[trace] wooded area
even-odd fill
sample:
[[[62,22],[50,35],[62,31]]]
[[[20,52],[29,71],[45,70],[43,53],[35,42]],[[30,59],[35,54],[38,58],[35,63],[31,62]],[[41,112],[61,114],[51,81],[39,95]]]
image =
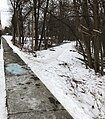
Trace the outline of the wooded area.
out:
[[[31,42],[31,46],[32,52],[42,49],[42,48],[47,49],[49,45],[55,44],[58,45],[67,40],[72,41],[74,41],[73,40],[77,42],[77,49],[82,53],[86,67],[90,66],[89,67],[94,69],[96,73],[99,72],[103,75],[104,73],[103,68],[104,66],[105,48],[105,2],[104,0],[10,0],[12,16],[12,21],[11,19],[12,26],[11,26],[13,33],[13,44],[16,45],[18,44],[19,47],[23,47],[23,45],[25,42],[26,38],[29,38]]]

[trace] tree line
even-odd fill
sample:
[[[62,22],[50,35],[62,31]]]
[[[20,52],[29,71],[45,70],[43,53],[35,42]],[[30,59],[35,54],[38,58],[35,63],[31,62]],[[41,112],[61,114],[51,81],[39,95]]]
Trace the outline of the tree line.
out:
[[[22,47],[25,41],[26,37],[30,38],[32,47],[32,52],[42,49],[42,48],[47,49],[49,45],[55,44],[58,45],[62,43],[67,40],[71,40],[69,41],[75,40],[77,43],[77,47],[79,51],[83,56],[86,67],[90,66],[89,67],[94,69],[96,73],[99,72],[103,75],[104,73],[103,69],[104,69],[105,44],[105,23],[104,25],[105,19],[105,4],[104,0],[52,0],[9,0],[9,1],[11,5],[12,17],[11,24],[12,22],[13,40],[13,44]]]

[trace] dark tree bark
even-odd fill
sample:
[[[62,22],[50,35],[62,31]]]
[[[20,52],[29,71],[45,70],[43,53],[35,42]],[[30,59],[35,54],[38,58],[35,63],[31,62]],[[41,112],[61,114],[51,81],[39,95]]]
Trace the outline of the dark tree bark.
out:
[[[99,65],[100,67],[99,62],[100,62],[99,59],[99,51],[100,47],[99,36],[96,32],[94,38],[94,62],[95,72],[98,72],[99,70]],[[94,5],[93,9],[94,7],[93,12],[94,25],[94,29],[98,31],[99,31],[99,11],[98,0],[93,0],[93,7]]]
[[[38,40],[39,36],[38,31],[38,27],[39,13],[39,4],[40,4],[37,0],[33,0],[34,5],[33,3],[34,10],[34,14],[35,22],[35,46],[34,50],[38,50]],[[38,3],[38,7],[37,9],[37,5]]]
[[[44,18],[42,27],[41,36],[38,48],[39,50],[41,46],[41,43],[43,39],[45,28],[46,20],[47,16],[47,12],[49,3],[49,0],[47,0],[46,5],[45,11],[44,14]]]
[[[90,68],[93,68],[93,66],[91,54],[91,48],[90,44],[92,35],[91,34],[92,30],[91,25],[91,21],[89,17],[88,8],[88,2],[89,1],[85,0],[82,2],[82,7],[83,21],[82,21],[85,27],[86,25],[86,27],[87,28],[83,29],[84,33],[82,33],[83,37],[83,40],[86,47],[86,51],[88,64]],[[90,34],[85,34],[88,33]]]

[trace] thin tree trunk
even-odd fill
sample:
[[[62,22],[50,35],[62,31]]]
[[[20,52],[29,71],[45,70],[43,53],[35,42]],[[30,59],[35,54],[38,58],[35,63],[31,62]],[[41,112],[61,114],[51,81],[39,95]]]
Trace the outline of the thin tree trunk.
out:
[[[93,66],[91,54],[91,45],[90,47],[91,37],[92,37],[91,34],[91,29],[92,31],[91,26],[91,21],[89,17],[88,8],[88,1],[86,0],[84,0],[82,4],[83,16],[84,16],[83,19],[83,24],[88,27],[85,27],[89,30],[84,29],[82,30],[87,32],[86,33],[88,32],[89,34],[90,35],[86,34],[83,33],[83,41],[85,45],[86,49],[87,58],[88,64],[90,68],[93,68]]]
[[[38,48],[38,15],[39,13],[37,11],[37,0],[33,0],[34,6],[34,12],[35,24],[35,48],[33,49],[37,50]],[[39,8],[38,7],[38,9],[39,9]]]
[[[99,50],[100,46],[99,37],[97,33],[95,33],[94,42],[94,59],[95,63],[94,61],[95,72],[98,72],[99,70],[99,61],[100,63],[99,58]],[[94,5],[93,13],[94,25],[94,29],[99,31],[99,16],[98,12],[99,10],[98,5],[98,1],[97,0],[93,0],[93,7]]]
[[[49,0],[47,0],[46,6],[44,14],[44,19],[43,23],[41,36],[39,44],[38,49],[40,49],[42,40],[43,38],[45,27],[46,17],[48,8],[49,2]]]

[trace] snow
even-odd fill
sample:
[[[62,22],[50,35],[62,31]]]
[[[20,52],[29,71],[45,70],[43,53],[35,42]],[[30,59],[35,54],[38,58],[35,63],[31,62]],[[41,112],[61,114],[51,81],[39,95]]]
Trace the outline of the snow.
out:
[[[3,48],[1,44],[0,55],[0,119],[7,119],[7,114],[6,101],[6,97],[5,84],[5,79],[4,70],[4,66],[3,53]]]
[[[70,114],[74,119],[105,119],[105,76],[100,76],[99,74],[95,75],[94,71],[91,69],[86,69],[83,63],[77,58],[82,58],[82,57],[76,50],[74,46],[75,42],[66,43],[56,47],[46,50],[38,51],[36,52],[37,56],[38,57],[33,57],[33,55],[22,51],[11,43],[12,36],[4,36],[8,43],[13,49],[13,51],[17,53],[31,69],[40,79],[51,92],[59,101]]]

